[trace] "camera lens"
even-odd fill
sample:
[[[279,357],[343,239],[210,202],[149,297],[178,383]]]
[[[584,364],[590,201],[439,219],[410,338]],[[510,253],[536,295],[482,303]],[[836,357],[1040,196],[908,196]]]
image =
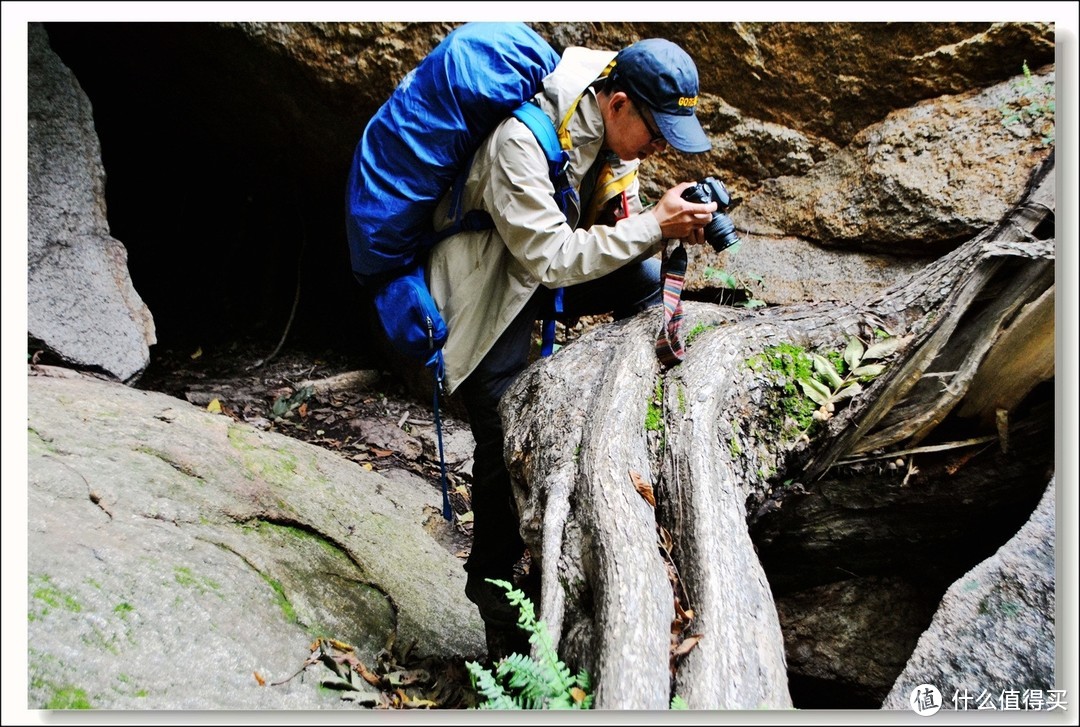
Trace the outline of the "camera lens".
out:
[[[716,212],[704,229],[705,238],[717,253],[739,243],[740,239],[736,233],[734,224],[728,216],[722,213]]]

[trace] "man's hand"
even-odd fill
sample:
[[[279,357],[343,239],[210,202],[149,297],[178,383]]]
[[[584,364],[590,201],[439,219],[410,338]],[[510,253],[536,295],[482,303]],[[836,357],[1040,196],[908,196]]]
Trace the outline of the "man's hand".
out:
[[[681,239],[690,244],[705,244],[703,229],[712,219],[712,214],[717,208],[716,201],[705,204],[694,203],[681,198],[683,191],[692,186],[694,182],[684,182],[668,190],[657,204],[649,211],[657,218],[664,239]]]

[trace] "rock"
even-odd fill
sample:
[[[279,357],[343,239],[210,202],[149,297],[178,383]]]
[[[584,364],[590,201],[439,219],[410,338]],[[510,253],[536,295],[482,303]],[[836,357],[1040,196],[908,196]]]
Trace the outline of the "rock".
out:
[[[902,670],[915,644],[929,621],[933,608],[916,584],[900,578],[850,578],[777,598],[777,608],[784,635],[786,659],[794,699],[805,708],[828,707],[838,703],[876,709]]]
[[[1025,61],[1041,80],[1054,69],[1054,24],[1045,22],[753,23],[719,22],[539,22],[532,25],[558,48],[573,44],[615,49],[640,36],[667,37],[682,43],[696,60],[701,77],[700,115],[715,148],[702,155],[658,154],[643,165],[643,193],[651,200],[676,183],[717,175],[743,203],[731,212],[747,244],[738,254],[701,255],[691,268],[686,290],[705,296],[719,286],[703,277],[706,265],[764,279],[754,296],[774,305],[809,300],[849,300],[879,293],[890,279],[910,275],[943,251],[960,243],[1012,202],[1044,147],[1039,136],[1004,124],[1003,93],[1022,81]],[[356,285],[342,259],[341,193],[360,130],[396,85],[456,23],[441,22],[96,24],[49,23],[50,40],[92,94],[101,138],[111,140],[110,175],[117,200],[124,199],[125,244],[142,259],[148,297],[160,329],[178,335],[225,308],[231,315],[218,326],[280,331],[295,280],[276,284],[283,271],[294,271],[300,233],[292,228],[300,218],[304,224],[304,268],[319,272],[316,286],[305,280],[297,314],[297,328],[328,327],[337,341],[356,332],[365,351],[372,347],[352,298]],[[152,146],[162,131],[176,137],[177,175],[161,181],[162,193],[189,200],[184,228],[209,231],[195,238],[180,228],[164,229],[141,181],[154,173],[140,147]],[[209,267],[223,280],[266,280],[262,288],[209,287],[199,301],[185,301],[174,280],[201,275]],[[157,61],[148,68],[129,63],[132,55],[145,55]],[[231,230],[247,219],[242,234],[212,236],[216,230]],[[116,90],[129,87],[145,89],[136,99]],[[196,89],[179,99],[176,89]],[[218,72],[227,58],[229,74]]]
[[[72,73],[49,47],[48,37],[40,24],[29,24],[28,121],[28,333],[31,349],[42,348],[70,365],[102,371],[123,382],[135,379],[149,364],[149,346],[157,342],[152,315],[132,285],[127,266],[127,251],[122,243],[110,236],[105,210],[104,173],[90,102]]]
[[[431,488],[392,481],[317,447],[208,413],[178,399],[81,376],[29,378],[28,622],[29,708],[84,707],[100,709],[305,709],[340,706],[338,695],[317,686],[330,672],[320,665],[280,686],[268,686],[300,671],[316,637],[330,637],[355,645],[358,658],[371,668],[378,652],[390,643],[402,649],[415,642],[418,653],[435,656],[484,654],[483,630],[475,609],[464,597],[464,572],[438,528],[438,492]]]
[[[882,709],[909,709],[911,692],[920,685],[932,684],[940,691],[944,709],[977,709],[977,700],[988,694],[999,710],[1008,692],[1020,703],[1033,690],[1049,701],[1055,683],[1055,503],[1056,479],[1051,479],[1040,504],[1026,525],[994,555],[978,565],[949,587],[928,629],[923,633],[905,667],[882,704]]]
[[[915,257],[941,254],[993,224],[1023,196],[1030,175],[1048,156],[1052,148],[1027,135],[1016,135],[1014,128],[1030,129],[1022,122],[1007,124],[1007,112],[1032,94],[1015,78],[982,90],[930,100],[890,114],[886,119],[858,132],[849,145],[802,176],[781,176],[768,180],[731,215],[740,229],[747,227],[767,237],[786,234],[816,241],[823,245],[885,254],[900,252]],[[1052,66],[1031,77],[1032,87],[1053,96],[1054,80]]]

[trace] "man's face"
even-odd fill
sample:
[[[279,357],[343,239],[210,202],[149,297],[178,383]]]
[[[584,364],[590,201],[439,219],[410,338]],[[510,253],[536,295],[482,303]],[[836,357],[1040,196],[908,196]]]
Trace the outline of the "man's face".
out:
[[[606,146],[623,160],[644,159],[654,152],[666,149],[666,143],[656,124],[648,107],[633,100],[623,92],[618,92],[609,98],[605,123],[605,136]]]

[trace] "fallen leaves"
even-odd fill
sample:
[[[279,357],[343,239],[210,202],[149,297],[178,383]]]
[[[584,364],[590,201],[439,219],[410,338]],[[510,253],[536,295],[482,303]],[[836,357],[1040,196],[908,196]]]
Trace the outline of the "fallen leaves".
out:
[[[475,707],[477,700],[475,692],[461,685],[469,683],[463,666],[452,662],[442,662],[429,658],[409,662],[412,646],[399,656],[393,652],[393,636],[387,646],[376,655],[375,664],[370,667],[360,659],[352,645],[333,639],[317,638],[310,647],[311,653],[299,671],[286,679],[270,684],[276,686],[286,683],[312,666],[321,664],[331,672],[320,681],[322,687],[341,691],[343,700],[355,702],[359,706],[376,709],[418,709]]]
[[[673,676],[679,660],[691,651],[701,640],[702,634],[686,634],[694,617],[694,609],[685,607],[682,602],[686,594],[676,567],[673,554],[674,543],[669,531],[657,522],[657,543],[665,563],[668,578],[672,588],[675,616],[671,625],[671,639],[670,668]],[[630,479],[636,491],[651,507],[656,508],[655,492],[652,484],[646,481],[641,474],[633,470],[629,470]]]

